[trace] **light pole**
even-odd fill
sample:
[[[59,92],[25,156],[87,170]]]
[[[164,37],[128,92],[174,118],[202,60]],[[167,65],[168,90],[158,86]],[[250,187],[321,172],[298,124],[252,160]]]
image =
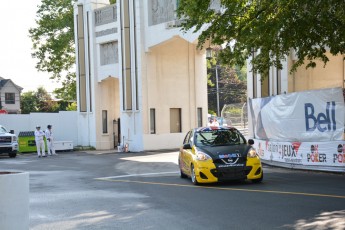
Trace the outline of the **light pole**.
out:
[[[218,75],[218,67],[217,63],[215,67],[216,79],[216,90],[217,106],[217,116],[221,116],[220,112],[219,99],[219,92]],[[212,52],[213,52],[212,48],[208,47],[207,49],[206,47],[206,57],[209,61],[212,57]]]
[[[216,65],[216,87],[217,103],[217,114],[220,118],[221,116],[220,112],[219,99],[219,92],[218,77],[218,65]]]

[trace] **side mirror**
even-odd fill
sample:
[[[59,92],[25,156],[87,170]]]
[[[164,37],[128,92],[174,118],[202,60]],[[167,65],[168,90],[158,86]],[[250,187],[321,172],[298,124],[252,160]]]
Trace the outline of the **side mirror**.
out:
[[[188,143],[183,145],[183,149],[192,149],[191,145]]]
[[[14,134],[14,130],[10,130],[10,133],[13,134]]]
[[[254,144],[254,140],[253,139],[249,139],[248,142],[249,145],[253,145]]]

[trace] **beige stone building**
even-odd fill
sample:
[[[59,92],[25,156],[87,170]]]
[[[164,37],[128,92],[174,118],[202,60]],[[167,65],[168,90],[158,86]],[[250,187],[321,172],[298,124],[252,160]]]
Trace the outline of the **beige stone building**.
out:
[[[176,18],[175,11],[179,2],[175,0],[118,0],[116,4],[112,5],[106,0],[78,0],[75,6],[75,35],[77,59],[78,128],[80,145],[87,146],[93,146],[98,149],[114,149],[118,146],[127,147],[129,151],[137,151],[178,148],[181,144],[186,133],[189,129],[207,124],[207,80],[205,50],[196,49],[198,34],[190,33],[182,33],[178,27],[179,22]]]
[[[329,53],[328,54],[329,61],[326,66],[322,61],[316,61],[317,65],[315,68],[310,68],[306,69],[306,65],[300,66],[295,73],[290,73],[291,67],[296,60],[296,57],[292,51],[291,54],[283,63],[283,69],[281,70],[271,67],[269,75],[261,84],[261,76],[250,71],[251,67],[249,63],[248,74],[248,97],[252,98],[263,97],[301,91],[326,88],[339,87],[344,88],[345,76],[344,55],[340,55],[334,56]]]

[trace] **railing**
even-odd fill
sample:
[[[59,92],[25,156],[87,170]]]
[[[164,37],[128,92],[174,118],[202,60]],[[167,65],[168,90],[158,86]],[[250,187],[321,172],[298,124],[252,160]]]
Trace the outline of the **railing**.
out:
[[[248,128],[247,103],[242,104],[241,103],[237,104],[225,104],[222,110],[221,115],[227,125],[230,126],[237,128],[245,137],[247,137],[249,133]]]
[[[118,21],[117,20],[117,5],[115,4],[108,6],[94,10],[95,20],[95,26],[98,26],[114,22]]]

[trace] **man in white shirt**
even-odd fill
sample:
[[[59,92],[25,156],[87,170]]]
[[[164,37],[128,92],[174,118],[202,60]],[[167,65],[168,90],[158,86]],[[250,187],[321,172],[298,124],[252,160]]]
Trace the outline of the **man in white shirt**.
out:
[[[46,131],[45,130],[45,135],[47,142],[48,151],[48,155],[58,155],[55,152],[54,143],[53,145],[53,140],[52,125],[48,125]]]
[[[42,157],[40,156],[46,157],[45,153],[45,149],[44,136],[45,136],[44,132],[40,129],[40,126],[36,126],[35,136],[35,140],[36,144],[38,157]],[[41,153],[42,150],[42,155]]]

